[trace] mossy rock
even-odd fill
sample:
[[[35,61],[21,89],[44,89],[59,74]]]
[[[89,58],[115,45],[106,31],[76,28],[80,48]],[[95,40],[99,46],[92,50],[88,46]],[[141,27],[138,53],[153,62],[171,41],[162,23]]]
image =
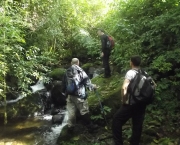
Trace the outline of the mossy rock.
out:
[[[120,98],[121,98],[120,94],[122,84],[124,79],[123,78],[120,74],[116,73],[109,78],[103,78],[102,75],[99,76],[92,79],[92,83],[97,85],[98,87],[98,89],[94,92],[89,92],[89,96],[88,98],[90,109],[93,108],[99,107],[99,99],[104,106],[109,106],[107,107],[111,108],[111,114],[115,114],[113,113],[120,107],[121,103]]]
[[[96,66],[102,65],[102,61],[100,60],[98,60],[92,63]]]
[[[92,63],[87,63],[81,66],[81,68],[86,72],[88,72],[90,67],[93,67],[95,65]]]
[[[49,77],[53,78],[55,80],[62,80],[63,77],[65,73],[66,69],[62,68],[57,68],[53,70],[51,70],[53,71],[49,73]]]

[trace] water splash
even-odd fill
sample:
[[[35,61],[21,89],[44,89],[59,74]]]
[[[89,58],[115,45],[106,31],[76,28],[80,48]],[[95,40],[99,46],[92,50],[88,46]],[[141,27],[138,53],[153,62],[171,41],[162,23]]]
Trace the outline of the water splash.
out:
[[[65,111],[64,114],[65,115],[63,120],[62,124],[58,125],[54,125],[50,128],[51,129],[47,131],[42,134],[42,137],[40,142],[39,143],[37,139],[35,144],[38,145],[43,145],[41,144],[46,145],[56,145],[57,140],[62,130],[62,129],[67,123],[68,118],[67,111]],[[51,120],[52,116],[51,115],[47,115],[42,118],[45,120]]]
[[[39,80],[35,85],[31,86],[30,86],[32,90],[33,93],[37,92],[37,91],[45,89],[44,83],[43,80]]]

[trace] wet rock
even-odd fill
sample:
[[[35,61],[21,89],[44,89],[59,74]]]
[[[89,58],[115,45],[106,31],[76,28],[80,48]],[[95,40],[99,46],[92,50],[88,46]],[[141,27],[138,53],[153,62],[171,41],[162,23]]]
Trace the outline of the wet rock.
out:
[[[55,124],[62,124],[63,120],[65,115],[63,114],[55,114],[57,115],[53,115],[52,118],[52,123]]]
[[[63,93],[62,95],[62,89],[61,89],[63,84],[62,83],[61,81],[57,81],[53,82],[54,85],[51,91],[51,95],[52,103],[54,104],[56,108],[61,107],[66,105],[66,97]]]

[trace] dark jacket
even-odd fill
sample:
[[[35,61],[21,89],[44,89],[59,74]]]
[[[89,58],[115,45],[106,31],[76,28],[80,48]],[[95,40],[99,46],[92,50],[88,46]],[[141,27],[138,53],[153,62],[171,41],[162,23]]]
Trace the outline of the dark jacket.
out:
[[[105,34],[104,34],[100,36],[101,42],[101,47],[102,45],[101,50],[104,54],[109,54],[110,52],[110,50],[107,44],[108,40],[108,36]]]

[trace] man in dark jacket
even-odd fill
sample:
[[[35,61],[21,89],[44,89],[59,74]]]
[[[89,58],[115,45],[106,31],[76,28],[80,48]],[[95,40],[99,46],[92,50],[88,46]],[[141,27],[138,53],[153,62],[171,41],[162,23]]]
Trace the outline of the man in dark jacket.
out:
[[[99,29],[98,29],[97,33],[100,37],[101,41],[101,55],[103,62],[103,66],[105,70],[104,75],[105,78],[109,78],[111,76],[111,72],[109,64],[109,59],[111,51],[111,50],[108,46],[108,37],[104,32],[103,30]]]

